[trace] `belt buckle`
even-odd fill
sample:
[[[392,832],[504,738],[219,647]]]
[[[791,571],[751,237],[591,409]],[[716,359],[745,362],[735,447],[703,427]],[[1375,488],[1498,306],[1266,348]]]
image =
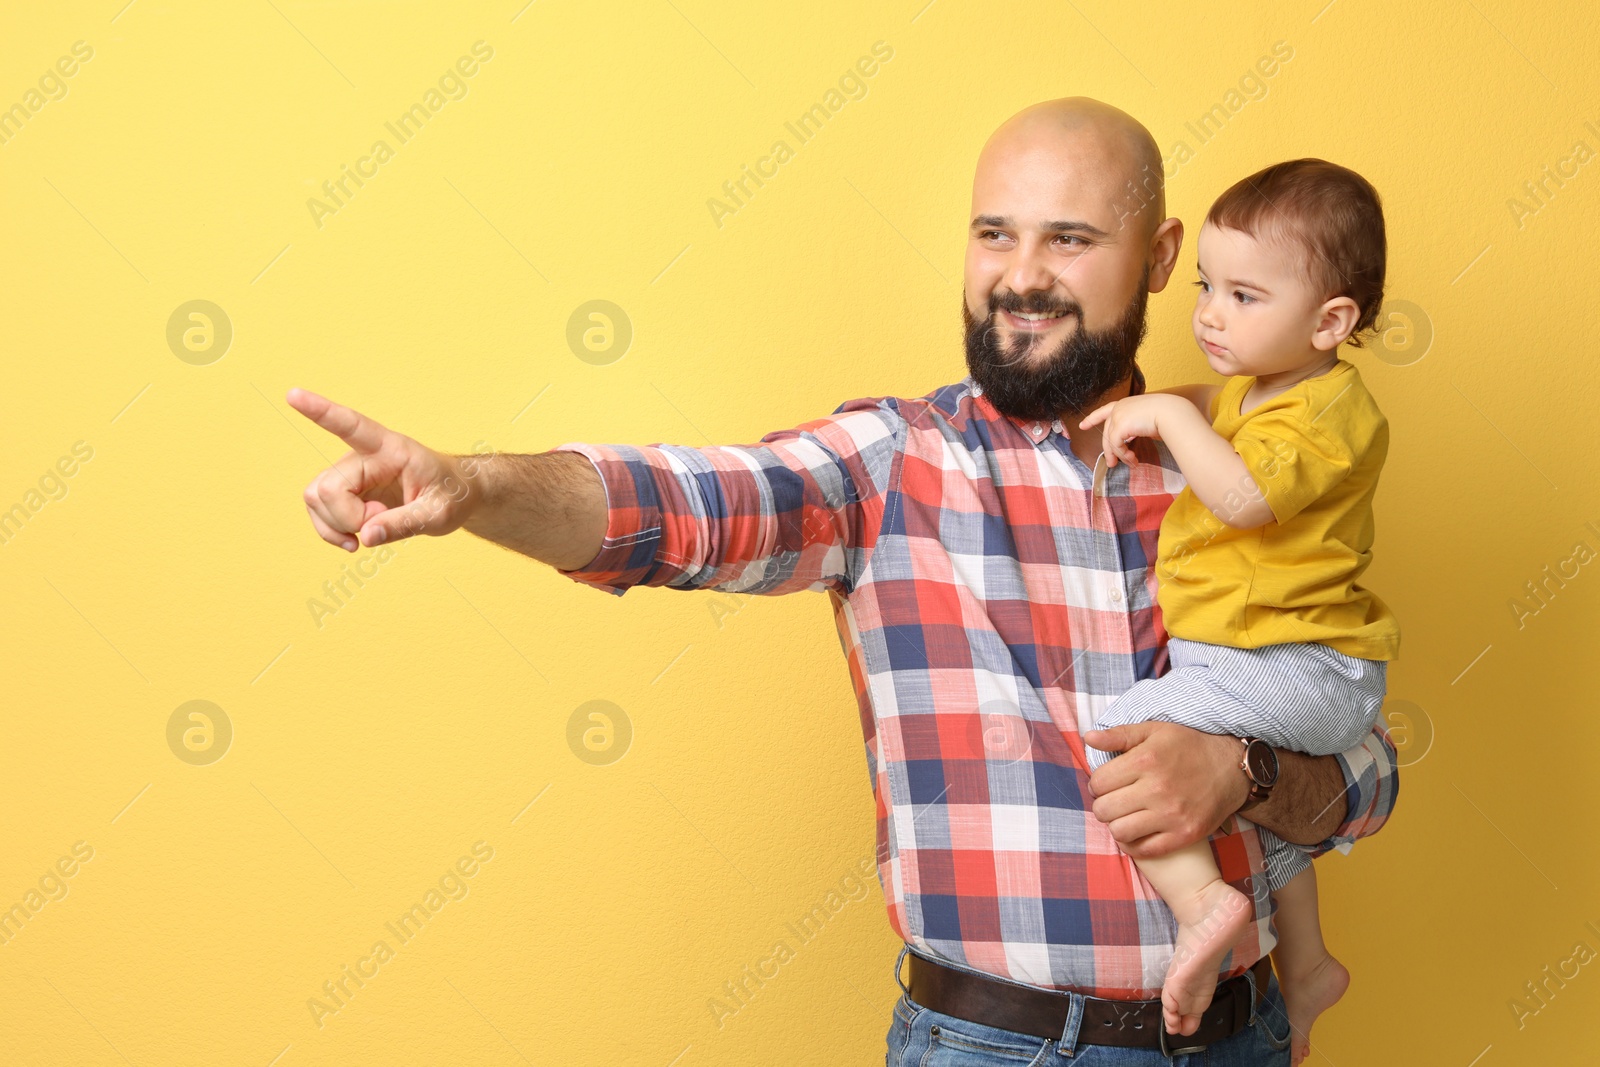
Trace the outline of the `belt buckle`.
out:
[[[1177,1055],[1197,1053],[1205,1050],[1209,1045],[1201,1044],[1169,1049],[1167,1042],[1168,1035],[1163,1017],[1158,1034],[1159,1048],[1165,1057],[1171,1058]],[[1240,977],[1247,977],[1246,997],[1250,996],[1249,990],[1255,988],[1254,968],[1261,965],[1259,960],[1245,975],[1237,976],[1229,982],[1237,982]],[[1251,1001],[1249,1008],[1252,1021],[1254,1017],[1254,1001]],[[1224,984],[1219,984],[1218,993],[1220,993]],[[1264,956],[1262,960],[1269,959]]]
[[[1171,1058],[1177,1055],[1203,1052],[1208,1046],[1204,1044],[1169,1049],[1166,1041],[1167,1033],[1164,1021],[1160,1024],[1159,1037],[1159,1049],[1165,1057]]]
[[[1177,1055],[1203,1052],[1209,1044],[1199,1044],[1169,1049],[1167,1042],[1168,1034],[1163,1017],[1158,1034],[1159,1047],[1164,1056],[1171,1058]],[[1223,986],[1229,983],[1221,983],[1218,988],[1218,995],[1222,993]],[[1237,977],[1229,982],[1238,980]]]

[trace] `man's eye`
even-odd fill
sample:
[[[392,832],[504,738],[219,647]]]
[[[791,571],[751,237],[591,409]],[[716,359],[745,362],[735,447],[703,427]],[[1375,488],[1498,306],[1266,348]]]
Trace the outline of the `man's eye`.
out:
[[[1088,243],[1081,237],[1074,235],[1060,235],[1060,239],[1064,241],[1075,241],[1082,245]]]

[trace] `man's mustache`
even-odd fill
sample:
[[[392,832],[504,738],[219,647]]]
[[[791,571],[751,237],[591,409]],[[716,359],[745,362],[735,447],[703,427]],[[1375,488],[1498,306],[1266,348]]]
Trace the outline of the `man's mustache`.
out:
[[[1052,303],[1042,297],[1030,300],[1011,296],[1011,297],[991,297],[989,311],[991,317],[1001,310],[1033,314],[1070,314],[1082,320],[1082,307],[1074,302]]]

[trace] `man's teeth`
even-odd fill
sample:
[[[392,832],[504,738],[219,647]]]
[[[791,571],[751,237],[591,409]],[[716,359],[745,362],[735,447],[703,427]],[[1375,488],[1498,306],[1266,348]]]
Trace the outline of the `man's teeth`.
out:
[[[1028,321],[1043,321],[1063,317],[1063,313],[1041,313],[1019,312],[1010,312],[1016,317]]]

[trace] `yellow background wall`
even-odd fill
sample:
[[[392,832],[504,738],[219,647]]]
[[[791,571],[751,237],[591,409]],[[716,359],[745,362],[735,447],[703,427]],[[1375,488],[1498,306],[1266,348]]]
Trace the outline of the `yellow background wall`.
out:
[[[420,4],[102,0],[6,5],[0,26],[0,105],[39,103],[0,146],[0,295],[7,386],[0,394],[0,507],[25,509],[0,550],[6,760],[0,779],[0,902],[41,905],[0,950],[0,1062],[7,1064],[872,1064],[882,1058],[896,948],[872,869],[872,805],[856,712],[825,597],[754,599],[645,589],[612,599],[466,534],[347,556],[315,538],[298,494],[344,447],[286,407],[288,387],[319,390],[441,450],[538,451],[566,441],[747,443],[864,395],[920,395],[963,374],[958,299],[972,163],[987,133],[1023,105],[1060,95],[1093,94],[1141,118],[1172,158],[1168,208],[1189,226],[1178,282],[1191,280],[1197,224],[1224,186],[1271,161],[1314,154],[1357,168],[1384,194],[1391,245],[1391,328],[1383,352],[1352,353],[1393,424],[1370,584],[1395,607],[1405,630],[1390,715],[1407,761],[1396,819],[1382,834],[1320,864],[1328,941],[1355,973],[1351,993],[1314,1034],[1333,1063],[1575,1063],[1600,997],[1600,879],[1592,847],[1597,708],[1592,670],[1600,590],[1594,272],[1600,187],[1596,14],[1586,5],[1298,0],[1223,4],[727,3],[720,0]],[[1189,335],[1190,288],[1155,296],[1144,364],[1156,386],[1209,375]],[[634,334],[622,358],[580,360],[566,340],[573,311],[597,298],[620,306]],[[879,41],[893,53],[807,144],[785,130]],[[481,40],[492,53],[403,145],[385,130]],[[193,299],[222,308],[233,338],[178,358],[168,318]],[[595,763],[570,720],[597,699],[632,733],[621,759]],[[794,153],[753,197],[720,220],[706,203],[784,138]],[[794,955],[733,1014],[710,1005],[782,938]],[[393,151],[332,213],[307,204],[382,138]],[[307,1007],[382,939],[391,953],[336,1013]],[[439,911],[404,944],[387,927],[433,888]],[[358,564],[371,576],[332,612],[308,606]],[[190,701],[210,701],[213,738],[185,734]],[[1269,78],[1247,76],[1279,41],[1293,53]],[[1204,144],[1187,127],[1217,104],[1226,120]],[[787,928],[820,904],[826,918],[804,944]]]

